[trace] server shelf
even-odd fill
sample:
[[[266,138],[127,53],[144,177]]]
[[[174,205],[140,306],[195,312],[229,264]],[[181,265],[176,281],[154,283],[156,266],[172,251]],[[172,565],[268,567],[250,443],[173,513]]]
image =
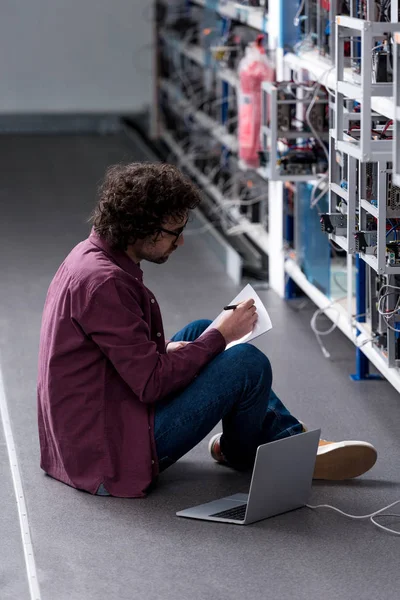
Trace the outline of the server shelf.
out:
[[[375,10],[373,3],[348,3],[347,15],[339,12],[344,3],[309,0],[302,2],[260,2],[261,7],[227,0],[181,0],[180,24],[159,23],[158,31],[160,68],[157,83],[158,122],[155,127],[177,162],[208,192],[220,221],[216,223],[228,242],[239,234],[268,257],[268,284],[279,294],[289,299],[300,290],[311,298],[355,345],[366,361],[357,360],[359,379],[368,377],[368,360],[400,391],[400,287],[400,242],[396,241],[400,223],[400,179],[396,135],[397,127],[399,39],[395,33],[400,30],[398,15],[393,8],[390,15]],[[243,58],[251,45],[258,45],[271,66],[260,85],[260,116],[246,125],[247,73],[243,76]],[[259,129],[258,144],[245,151],[244,137],[254,121]],[[345,277],[339,286],[334,275],[338,271]]]

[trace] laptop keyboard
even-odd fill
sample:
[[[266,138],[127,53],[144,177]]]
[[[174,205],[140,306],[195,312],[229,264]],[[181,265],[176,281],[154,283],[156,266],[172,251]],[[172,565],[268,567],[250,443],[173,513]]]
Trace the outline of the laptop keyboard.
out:
[[[244,504],[237,507],[220,512],[210,515],[212,517],[216,517],[230,519],[239,521],[244,520],[247,506],[247,504]]]

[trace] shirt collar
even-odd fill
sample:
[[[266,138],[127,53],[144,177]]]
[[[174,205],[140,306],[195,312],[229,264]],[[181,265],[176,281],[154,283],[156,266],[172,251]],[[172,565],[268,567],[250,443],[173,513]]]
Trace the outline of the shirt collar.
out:
[[[102,250],[107,254],[124,270],[140,281],[143,281],[143,272],[138,264],[137,264],[123,251],[111,248],[109,244],[103,238],[99,236],[93,228],[92,229],[89,238],[90,242]]]

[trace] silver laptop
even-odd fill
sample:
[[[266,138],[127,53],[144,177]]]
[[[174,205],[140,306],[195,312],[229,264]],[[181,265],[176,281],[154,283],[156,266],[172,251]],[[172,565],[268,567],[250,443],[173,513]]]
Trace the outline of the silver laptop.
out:
[[[211,502],[177,512],[176,516],[205,520],[246,525],[302,507],[306,504],[310,494],[313,475],[321,430],[317,429],[259,446],[257,452],[252,477],[249,494],[240,493]]]

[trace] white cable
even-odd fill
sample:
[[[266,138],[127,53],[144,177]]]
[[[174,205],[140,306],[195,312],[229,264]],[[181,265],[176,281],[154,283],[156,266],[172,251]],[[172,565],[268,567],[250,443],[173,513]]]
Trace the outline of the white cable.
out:
[[[385,321],[387,327],[394,332],[398,333],[400,330],[392,326],[389,322],[390,318],[399,313],[400,303],[400,295],[393,292],[388,292],[382,295],[381,294],[384,289],[391,289],[400,291],[400,287],[388,284],[384,284],[378,291],[378,304],[377,309],[378,313],[382,316]],[[384,311],[382,308],[383,301],[388,297],[394,295],[398,296],[394,309],[389,311]]]
[[[332,333],[338,325],[340,317],[340,313],[338,308],[333,305],[337,302],[333,300],[330,304],[323,308],[317,309],[314,313],[311,319],[310,324],[312,330],[316,336],[318,342],[320,346],[322,352],[325,358],[330,358],[331,355],[322,342],[321,337]],[[316,322],[319,316],[325,313],[327,309],[333,309],[337,311],[338,317],[336,321],[332,325],[329,329],[322,331],[317,329]]]
[[[295,27],[298,27],[300,20],[300,16],[305,4],[305,0],[301,0],[298,10],[294,18],[293,22]]]
[[[328,508],[333,510],[349,518],[359,520],[370,519],[373,524],[381,529],[399,536],[400,532],[383,526],[377,523],[374,519],[374,517],[387,517],[391,516],[400,517],[400,514],[391,514],[383,515],[382,513],[387,510],[400,503],[400,500],[399,500],[381,509],[370,514],[364,515],[352,515],[345,512],[337,508],[330,505],[325,504],[319,505],[310,505],[306,504],[307,507],[314,510],[320,508]]]
[[[176,86],[179,91],[179,81],[176,79],[179,78],[183,85],[183,89],[182,94],[185,97],[187,102],[190,102],[191,106],[186,109],[197,110],[202,103],[202,99],[196,98],[203,89],[203,86],[201,82],[199,82],[197,87],[194,86],[189,79],[185,74],[183,70],[177,70],[174,74],[174,76],[170,78],[172,84]],[[196,106],[197,102],[198,106]]]
[[[305,115],[307,123],[315,137],[318,141],[324,152],[329,165],[329,153],[324,144],[323,141],[313,126],[310,119],[310,114],[313,107],[317,99],[317,94],[321,87],[321,83],[317,82],[315,91],[312,99],[306,111]]]
[[[329,352],[324,345],[320,336],[330,335],[338,326],[340,315],[339,307],[335,306],[340,299],[333,301],[325,307],[318,309],[314,312],[310,322],[311,329],[314,333],[325,358],[329,359],[331,356]],[[326,330],[322,331],[317,328],[317,319],[323,314],[325,314],[328,309],[336,310],[338,314],[337,320]],[[374,341],[377,335],[362,341],[359,345],[357,341],[358,336],[355,335],[353,342],[357,348],[361,348],[368,343]],[[352,324],[355,331],[357,331],[357,327],[354,321],[354,319],[365,315],[364,314],[353,315],[353,323]]]
[[[315,88],[314,92],[313,97],[306,111],[305,115],[306,121],[310,129],[314,136],[314,138],[318,141],[319,145],[323,150],[327,160],[329,166],[329,153],[322,139],[311,123],[310,115],[313,108],[316,102],[318,93],[321,88],[321,82],[317,82]],[[318,203],[321,198],[326,194],[328,187],[325,186],[319,194],[315,200],[314,197],[316,191],[316,187],[318,187],[322,180],[327,179],[330,171],[328,171],[321,176],[320,175],[320,180],[314,188],[310,200],[310,208],[314,208]],[[329,69],[322,74],[326,76],[327,71],[329,71],[332,69]]]
[[[224,99],[217,99],[213,101],[205,100],[197,98],[197,103],[196,100],[196,94],[192,94],[191,98],[187,97],[186,89],[183,93],[186,97],[186,100],[190,105],[182,108],[184,119],[185,119],[186,112],[190,116],[195,112],[202,112],[207,118],[208,116],[204,111],[200,111],[201,104],[207,105],[210,107],[214,105],[216,106],[225,102],[230,102],[235,97],[231,96]],[[223,124],[216,122],[215,120],[215,125],[220,128],[226,130],[226,134],[229,135],[226,126],[231,121],[233,122],[237,120],[236,116]],[[182,76],[176,71],[176,75],[182,80],[183,84],[187,87]],[[197,124],[200,128],[203,128],[201,124],[198,121]],[[193,91],[195,89],[189,81]],[[202,85],[200,86],[199,91],[202,89]],[[195,101],[192,99],[195,98]]]
[[[313,187],[310,198],[310,209],[314,208],[318,203],[321,198],[326,194],[329,188],[329,182],[328,185],[325,182],[324,184],[321,191],[317,197],[316,199],[315,196],[316,191],[321,184],[322,183],[328,178],[329,173],[328,172],[318,176],[318,180],[314,186]]]
[[[265,191],[264,193],[259,195],[254,198],[247,200],[241,200],[241,197],[232,199],[227,199],[223,201],[223,204],[239,206],[243,206],[244,207],[248,206],[252,206],[261,202],[266,199],[267,195]]]

